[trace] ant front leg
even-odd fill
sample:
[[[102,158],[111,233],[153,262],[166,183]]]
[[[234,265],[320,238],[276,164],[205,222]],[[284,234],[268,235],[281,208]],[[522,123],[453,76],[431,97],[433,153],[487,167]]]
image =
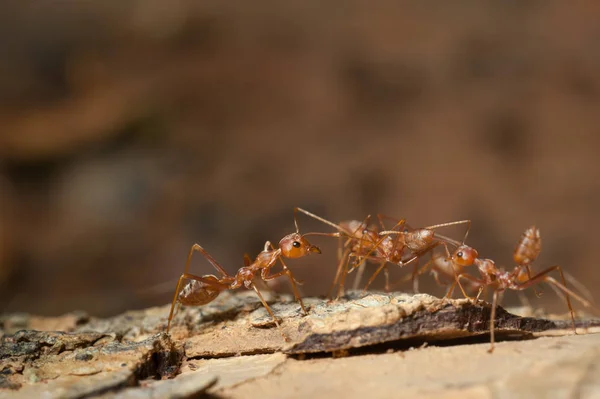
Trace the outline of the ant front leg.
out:
[[[278,259],[282,265],[283,271],[274,275],[269,276],[268,273],[271,268],[264,268],[261,273],[261,278],[266,281],[276,278],[283,275],[287,275],[291,284],[295,298],[299,303],[304,315],[307,315],[308,313],[304,305],[296,285],[296,281],[291,271],[287,266],[280,255]],[[272,244],[271,246],[272,250],[276,250],[275,249]]]
[[[470,300],[471,302],[475,303],[477,302],[485,284],[486,283],[482,280],[465,273],[461,273],[457,275],[455,273],[455,281],[452,288],[458,285],[461,291],[465,298]],[[460,282],[461,279],[469,280],[476,286],[480,286],[479,292],[476,298],[470,297],[465,291],[463,286]]]
[[[346,257],[345,261],[342,263],[340,263],[342,267],[339,284],[338,287],[338,292],[336,296],[335,301],[336,301],[342,296],[345,294],[345,279],[349,272],[348,271],[348,265],[350,261],[350,257],[354,254],[350,251]]]
[[[384,260],[380,262],[380,264],[374,273],[370,278],[365,286],[363,290],[363,294],[365,294],[369,287],[373,282],[379,273],[383,270],[387,263],[387,260]]]
[[[353,284],[353,289],[359,286],[366,266],[366,262],[358,256],[355,260],[353,265],[349,268],[348,266],[350,258],[348,258],[340,281],[340,285],[337,296],[336,301],[340,296],[344,295],[344,288],[346,276],[355,269],[360,268],[356,275]],[[371,215],[367,215],[360,225],[352,232],[351,240],[355,239],[360,229],[364,228],[365,231],[369,229],[370,219],[371,221]],[[359,240],[359,244],[357,253],[362,255],[363,249],[364,239],[361,231],[361,236]],[[369,255],[372,250],[372,248],[369,252]],[[370,242],[369,245],[373,245]],[[380,244],[376,244],[377,247]]]
[[[353,282],[352,289],[354,290],[358,290],[358,289],[366,268],[366,261],[364,260],[360,260],[360,262],[357,260],[358,265],[353,268],[349,270],[349,273],[353,271],[356,267],[358,270],[355,277],[355,278]]]
[[[401,266],[405,266],[413,262],[414,262],[413,270],[411,274],[411,280],[413,284],[413,293],[415,294],[419,293],[419,282],[418,278],[419,274],[419,257],[420,256],[416,255],[407,262]]]
[[[347,263],[351,250],[348,246],[343,252],[341,256],[338,261],[338,264],[335,277],[329,289],[327,296],[328,298],[332,298],[334,289],[340,282],[340,278],[342,273],[344,269],[344,265]],[[339,291],[338,294],[339,297]]]

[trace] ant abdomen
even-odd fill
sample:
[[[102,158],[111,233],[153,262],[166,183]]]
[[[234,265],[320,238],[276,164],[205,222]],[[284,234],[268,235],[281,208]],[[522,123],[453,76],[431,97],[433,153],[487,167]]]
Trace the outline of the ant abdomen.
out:
[[[406,233],[405,243],[408,248],[412,251],[417,252],[421,251],[429,247],[433,242],[435,235],[435,231],[428,229],[418,229]]]
[[[190,280],[180,292],[178,296],[178,302],[185,306],[198,306],[208,304],[218,297],[221,291],[203,282],[195,280]],[[214,276],[210,276],[210,279],[218,283],[218,279]]]
[[[522,234],[520,239],[516,246],[513,254],[513,258],[516,264],[521,265],[528,265],[534,262],[541,252],[541,238],[539,229],[534,226],[531,226]]]

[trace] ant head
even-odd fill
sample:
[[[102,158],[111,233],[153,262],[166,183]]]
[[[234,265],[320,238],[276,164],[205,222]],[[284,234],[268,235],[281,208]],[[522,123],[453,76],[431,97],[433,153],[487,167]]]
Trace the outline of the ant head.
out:
[[[311,253],[321,253],[321,250],[317,247],[309,243],[304,237],[297,233],[293,233],[286,236],[280,240],[279,245],[283,256],[287,258],[299,258],[307,255]]]
[[[478,258],[478,253],[475,249],[465,245],[463,245],[458,247],[455,251],[452,256],[452,260],[458,265],[463,266],[469,266],[473,264],[476,258]]]

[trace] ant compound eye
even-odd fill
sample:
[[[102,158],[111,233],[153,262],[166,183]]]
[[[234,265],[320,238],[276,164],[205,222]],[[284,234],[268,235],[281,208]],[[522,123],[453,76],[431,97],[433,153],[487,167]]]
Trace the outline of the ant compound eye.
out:
[[[292,245],[294,246],[292,247],[299,248],[301,247],[301,243],[297,241],[294,241]]]
[[[463,256],[463,252],[462,251],[458,251],[460,252],[457,252],[456,256],[460,258],[464,257]]]

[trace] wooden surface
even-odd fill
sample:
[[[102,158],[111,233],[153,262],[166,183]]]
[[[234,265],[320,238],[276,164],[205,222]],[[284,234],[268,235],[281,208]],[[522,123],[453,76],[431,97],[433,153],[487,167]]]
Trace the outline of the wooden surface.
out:
[[[568,322],[516,316],[499,308],[497,316],[497,337],[511,340],[499,343],[494,354],[487,354],[490,307],[485,303],[472,304],[466,300],[444,300],[423,294],[384,293],[353,294],[335,303],[308,297],[305,302],[310,308],[308,316],[302,315],[297,304],[287,297],[268,297],[290,341],[286,342],[252,292],[225,294],[203,308],[185,308],[176,316],[170,336],[165,333],[168,306],[133,311],[108,319],[93,319],[80,312],[56,318],[44,318],[21,314],[4,315],[1,319],[0,372],[0,397],[122,397],[129,398],[211,396],[242,398],[261,397],[330,397],[337,394],[346,397],[420,397],[429,395],[439,397],[514,397],[538,394],[553,397],[600,395],[600,339],[598,321],[578,321],[578,335],[572,335]]]

